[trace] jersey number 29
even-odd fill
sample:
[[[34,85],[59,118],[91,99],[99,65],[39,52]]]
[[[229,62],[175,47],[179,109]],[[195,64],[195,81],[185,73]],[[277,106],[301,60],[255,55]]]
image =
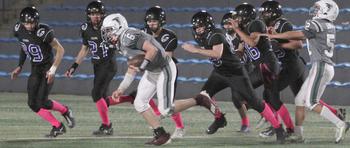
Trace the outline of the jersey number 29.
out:
[[[22,43],[21,44],[21,45],[26,54],[30,56],[32,58],[32,62],[41,62],[43,60],[43,56],[40,46],[33,44],[29,44],[27,47],[26,44]]]

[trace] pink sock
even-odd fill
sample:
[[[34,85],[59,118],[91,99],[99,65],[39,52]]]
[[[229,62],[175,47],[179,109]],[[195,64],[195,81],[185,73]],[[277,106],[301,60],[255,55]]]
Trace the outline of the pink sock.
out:
[[[96,106],[102,120],[102,123],[106,125],[110,125],[110,123],[108,115],[108,109],[106,101],[105,102],[104,98],[101,98],[100,100],[96,102]]]
[[[278,117],[278,113],[276,111],[271,105],[270,103],[266,103],[269,107],[273,113],[275,118],[276,118],[276,120],[280,121]]]
[[[154,99],[150,99],[150,102],[149,103],[154,112],[157,116],[160,116],[161,114],[159,111],[158,107],[157,106],[154,101]]]
[[[111,106],[114,105],[120,104],[126,102],[130,102],[132,105],[135,98],[131,96],[120,96],[119,99],[115,100],[111,98],[113,97],[108,96],[110,97],[106,97],[109,99],[109,102]]]
[[[250,124],[249,119],[246,115],[246,117],[243,117],[241,120],[241,124],[247,126],[251,125]]]
[[[184,123],[183,125],[182,117],[180,112],[174,114],[173,113],[172,118],[176,126],[176,128],[184,128]]]
[[[264,103],[265,107],[263,111],[260,113],[265,119],[269,121],[274,128],[278,128],[280,127],[280,123],[277,119],[276,121],[276,118],[270,108],[266,103]]]
[[[37,115],[41,116],[40,117],[48,122],[53,126],[57,128],[62,124],[52,115],[50,111],[42,108],[37,112]]]
[[[62,114],[66,113],[67,111],[67,107],[64,106],[58,102],[54,100],[52,100],[53,105],[52,110],[60,112]]]
[[[324,106],[326,106],[330,111],[331,109],[331,113],[332,111],[335,115],[337,112],[337,110],[331,106],[325,103],[324,101],[320,100],[319,99],[319,103],[323,105]]]
[[[285,106],[286,105],[282,105],[278,111],[277,112],[282,119],[284,123],[286,126],[286,128],[293,129],[294,129],[294,125],[292,120],[290,116],[290,114],[288,110]]]

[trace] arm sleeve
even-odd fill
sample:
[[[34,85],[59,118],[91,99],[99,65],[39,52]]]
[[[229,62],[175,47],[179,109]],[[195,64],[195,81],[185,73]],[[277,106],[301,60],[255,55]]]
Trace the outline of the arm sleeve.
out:
[[[87,39],[86,34],[87,24],[85,23],[81,25],[80,33],[82,40],[82,44],[88,46],[88,39],[87,41],[88,37]]]
[[[54,33],[53,29],[49,29],[47,33],[45,34],[43,38],[43,42],[50,43],[53,41],[54,37]]]
[[[306,37],[306,38],[311,39],[311,38],[315,38],[317,32],[320,32],[322,29],[318,22],[314,20],[310,20],[306,21],[304,30],[302,31]]]
[[[165,48],[165,51],[174,51],[177,47],[177,43],[178,41],[176,37],[173,37],[164,48]]]
[[[150,40],[146,38],[148,37],[142,34],[139,35],[135,36],[135,37],[139,39],[135,39],[136,41],[135,40],[136,44],[136,48],[138,49],[142,49],[143,51],[143,45],[146,40]]]
[[[220,44],[224,42],[224,40],[223,42],[224,38],[222,34],[218,33],[214,33],[209,39],[209,46],[212,46]]]
[[[280,26],[277,26],[276,32],[278,33],[282,33],[290,31],[293,31],[293,26],[290,22],[286,21],[280,21],[282,22],[278,25]],[[289,41],[290,40],[282,39],[276,39],[276,41],[278,41],[280,43],[288,43]]]
[[[13,32],[14,37],[18,38],[18,31],[20,30],[21,24],[19,23],[17,23],[14,25]]]
[[[20,53],[19,58],[18,66],[22,67],[23,66],[26,59],[26,55],[24,51],[22,50],[24,49],[20,49]]]
[[[253,21],[252,24],[249,25],[249,33],[257,32],[260,33],[266,33],[266,25],[261,21]]]
[[[277,31],[277,33],[283,33],[288,31],[292,31],[293,29],[293,28],[292,24],[288,22],[285,22],[281,25],[280,26]]]

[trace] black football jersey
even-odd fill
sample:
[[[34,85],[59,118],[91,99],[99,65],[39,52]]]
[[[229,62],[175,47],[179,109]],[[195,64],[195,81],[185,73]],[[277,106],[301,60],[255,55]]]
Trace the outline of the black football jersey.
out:
[[[238,46],[232,44],[231,40],[227,38],[227,37],[223,31],[219,29],[214,29],[207,34],[205,38],[205,42],[203,44],[199,44],[205,48],[203,49],[212,49],[214,45],[223,44],[223,52],[221,58],[215,59],[217,58],[211,58],[209,59],[213,64],[215,70],[219,73],[226,76],[231,76],[232,74],[236,74],[237,71],[240,75],[242,71],[236,70],[242,68],[242,64],[240,59],[236,53]]]
[[[283,43],[287,43],[290,41],[283,39],[277,39],[271,41],[272,45],[272,47],[276,56],[282,63],[286,63],[288,61],[293,61],[299,58],[299,54],[297,50],[290,50],[281,48],[279,44]],[[290,22],[283,18],[281,18],[277,20],[274,26],[274,30],[275,29],[277,33],[282,33],[293,30],[293,26]]]
[[[22,49],[25,53],[30,59],[31,63],[35,65],[45,64],[49,62],[53,63],[53,55],[52,48],[50,44],[53,40],[54,38],[54,34],[53,29],[46,24],[42,24],[42,23],[38,24],[38,27],[33,30],[35,31],[27,31],[24,26],[20,23],[16,23],[14,27],[14,35],[18,40],[20,42]]]
[[[277,58],[275,57],[270,57],[273,55],[273,51],[271,43],[267,36],[260,36],[260,38],[256,46],[257,47],[251,47],[248,45],[244,43],[245,53],[250,59],[255,64],[257,64],[267,60],[272,61],[270,60],[277,61]],[[249,35],[254,32],[262,33],[266,33],[267,31],[267,29],[265,23],[260,20],[254,20],[250,22],[249,23],[245,29],[244,32],[248,34]]]
[[[173,51],[177,48],[178,42],[177,44],[178,40],[176,34],[171,30],[164,28],[163,27],[159,35],[156,37],[155,38],[162,46],[165,50],[166,51]],[[149,28],[143,28],[142,30],[147,33],[151,35],[152,35],[152,33]]]
[[[85,23],[81,25],[81,35],[83,43],[83,44],[87,46],[90,51],[92,58],[91,56],[92,63],[96,63],[95,64],[103,62],[108,60],[114,57],[115,49],[108,46],[103,40],[101,36],[101,32],[100,28],[96,30],[97,29],[94,29],[92,24],[90,23]]]
[[[266,33],[267,32],[266,25],[260,20],[254,20],[250,22],[249,23],[245,29],[245,32],[249,35],[254,32],[262,33]],[[258,48],[260,52],[260,53],[264,54],[272,51],[272,48],[270,42],[266,36],[261,36],[256,46],[256,48]]]

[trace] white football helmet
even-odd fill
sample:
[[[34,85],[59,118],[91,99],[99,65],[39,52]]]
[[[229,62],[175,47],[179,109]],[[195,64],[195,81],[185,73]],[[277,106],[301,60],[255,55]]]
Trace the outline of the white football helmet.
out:
[[[339,13],[339,8],[337,4],[332,0],[318,0],[310,10],[310,15],[312,15],[314,19],[326,19],[333,22],[334,21],[335,21]]]
[[[128,28],[128,24],[126,19],[125,18],[125,17],[118,13],[113,13],[115,14],[111,14],[104,18],[103,23],[101,29],[101,34],[102,38],[105,42],[109,42],[112,38],[112,36],[120,37],[118,36],[121,35],[122,32]]]

